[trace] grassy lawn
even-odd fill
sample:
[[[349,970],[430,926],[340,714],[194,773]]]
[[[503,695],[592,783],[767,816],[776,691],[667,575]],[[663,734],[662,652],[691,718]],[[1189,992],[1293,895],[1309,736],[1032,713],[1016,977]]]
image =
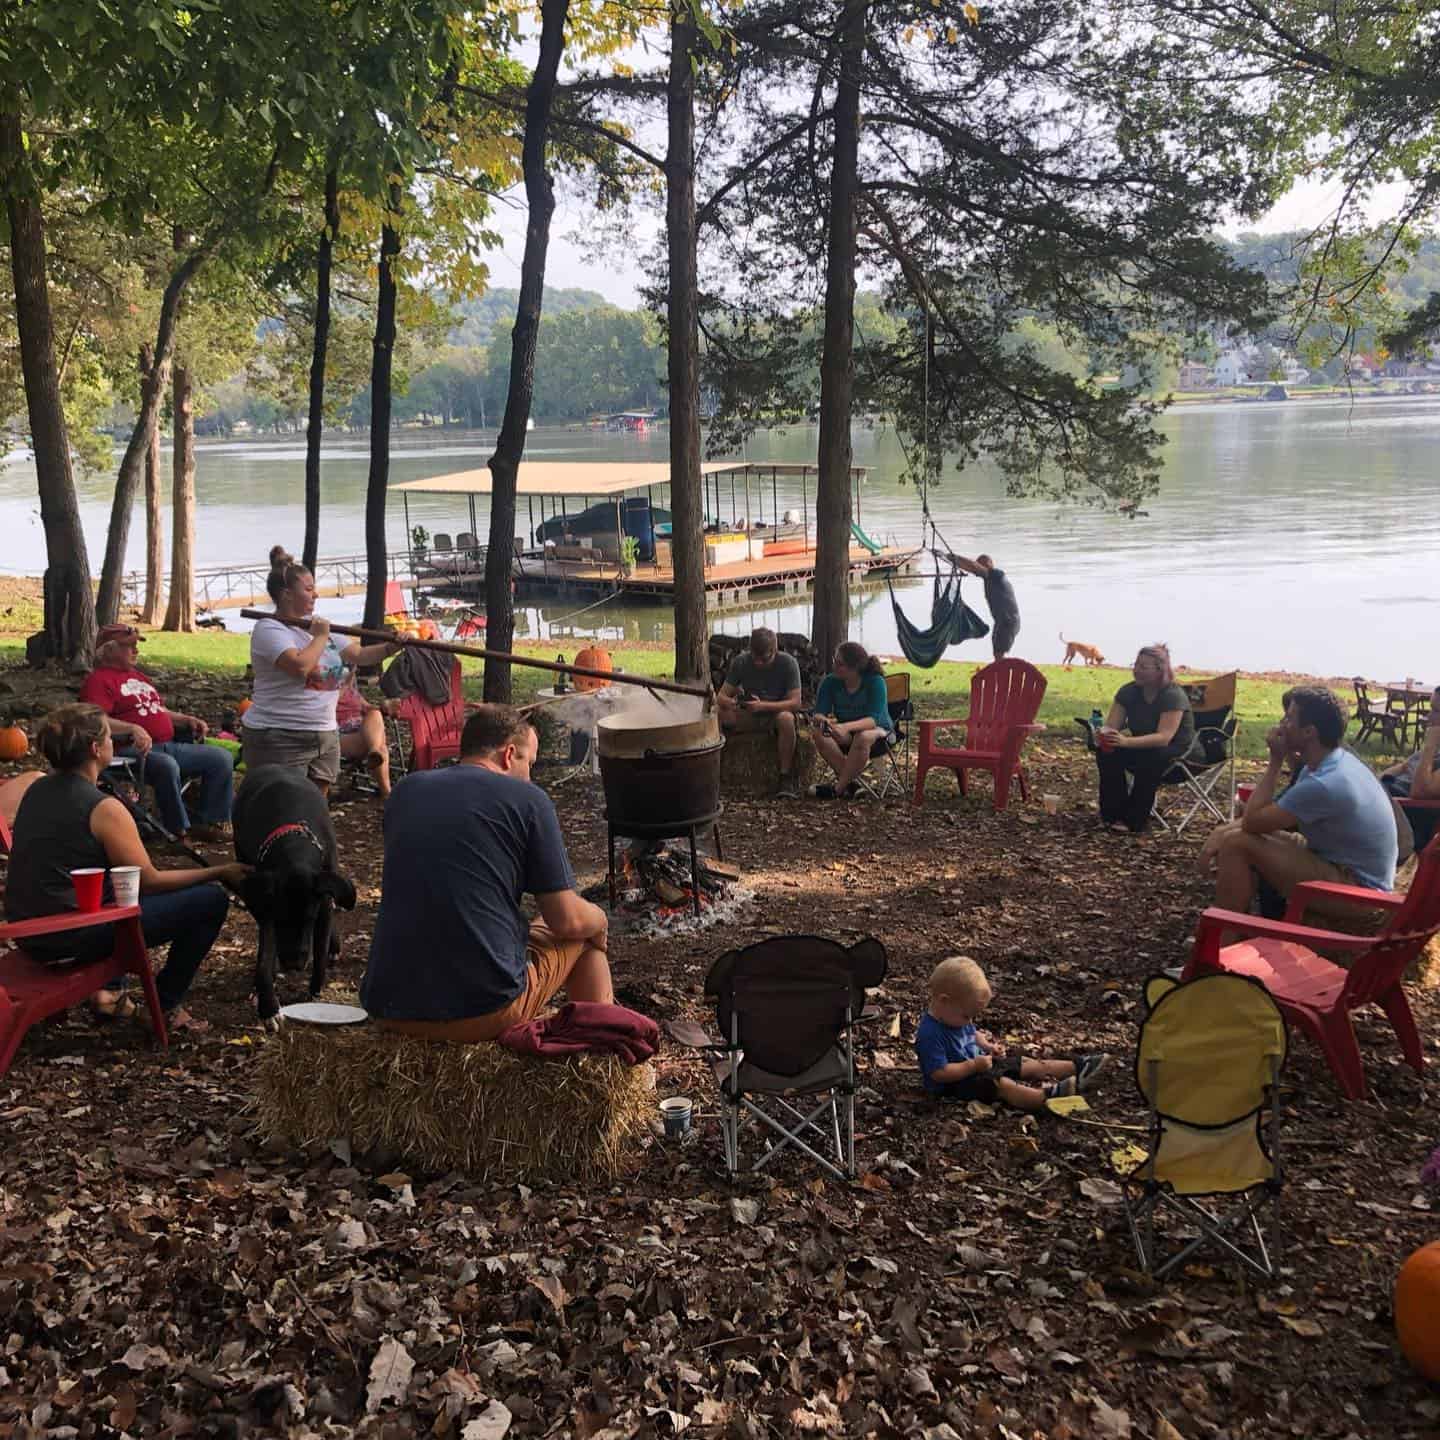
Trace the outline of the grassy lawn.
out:
[[[1039,716],[1060,736],[1076,737],[1075,716],[1088,716],[1094,708],[1106,709],[1116,690],[1130,678],[1128,670],[1112,667],[1066,669],[1053,665],[1039,667],[1049,683]],[[150,631],[142,650],[142,663],[163,669],[190,670],[209,674],[242,676],[248,661],[248,636],[211,631],[187,636]],[[963,714],[967,708],[971,677],[983,660],[942,663],[930,671],[912,670],[912,682],[917,708],[922,718]],[[1280,714],[1280,698],[1290,681],[1242,677],[1238,692],[1241,756],[1259,759],[1264,753],[1264,733]],[[616,667],[637,674],[661,678],[670,676],[672,657],[668,647],[637,647],[612,651]],[[514,670],[516,701],[522,704],[555,679],[551,673],[519,667]],[[516,651],[552,661],[559,652],[572,659],[579,647],[573,642],[561,648],[554,642],[521,642]],[[463,659],[466,695],[479,698],[483,661]],[[24,639],[0,635],[0,663],[23,662]],[[1378,760],[1383,754],[1367,745],[1366,751]]]

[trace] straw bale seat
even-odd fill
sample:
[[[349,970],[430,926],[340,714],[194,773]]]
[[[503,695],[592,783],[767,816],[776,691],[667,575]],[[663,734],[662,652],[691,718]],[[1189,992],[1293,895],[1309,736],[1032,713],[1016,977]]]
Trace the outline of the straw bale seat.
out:
[[[773,794],[778,786],[780,775],[775,736],[762,732],[725,732],[725,745],[721,753],[720,780],[722,793],[733,797],[764,798]],[[797,737],[795,769],[802,788],[811,782],[818,756],[807,729],[802,727]]]
[[[258,1129],[266,1138],[301,1147],[345,1138],[357,1152],[379,1149],[424,1171],[458,1170],[476,1178],[503,1183],[612,1181],[624,1172],[654,1108],[654,1074],[649,1065],[630,1067],[610,1055],[561,1060],[521,1057],[498,1045],[436,1042],[388,1033],[370,1025],[337,1028],[290,1024],[265,1045],[258,1062],[254,1108]]]

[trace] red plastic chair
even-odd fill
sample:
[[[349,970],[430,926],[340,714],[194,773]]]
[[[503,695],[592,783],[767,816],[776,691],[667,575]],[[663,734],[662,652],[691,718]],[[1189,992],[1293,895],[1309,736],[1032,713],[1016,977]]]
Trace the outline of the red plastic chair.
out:
[[[461,734],[466,718],[466,708],[461,689],[461,667],[458,660],[452,662],[450,699],[442,706],[431,706],[420,692],[412,692],[401,701],[395,719],[410,726],[412,745],[409,766],[410,770],[425,770],[435,768],[443,759],[458,758]]]
[[[24,940],[93,927],[98,923],[114,923],[114,948],[109,956],[90,962],[61,966],[41,964],[19,947],[0,954],[0,1077],[6,1073],[27,1030],[49,1016],[82,1002],[119,973],[135,975],[141,980],[155,1035],[162,1047],[168,1047],[168,1034],[145,944],[138,905],[127,907],[107,906],[98,912],[65,914],[0,925],[0,940],[19,946]]]
[[[1440,928],[1440,836],[1425,849],[1409,893],[1402,895],[1325,882],[1304,882],[1296,887],[1282,922],[1216,908],[1204,911],[1184,979],[1211,968],[1260,979],[1285,1014],[1320,1044],[1347,1098],[1359,1099],[1367,1093],[1362,1061],[1350,1013],[1369,1003],[1380,1005],[1392,1024],[1407,1062],[1419,1073],[1425,1065],[1416,1024],[1401,982],[1406,969]],[[1299,924],[1309,902],[1322,897],[1391,913],[1385,927],[1375,935],[1353,935]],[[1353,960],[1348,970],[1317,953],[1317,948],[1347,953]],[[1221,949],[1220,934],[1230,929],[1248,938]]]
[[[13,848],[13,836],[10,823],[0,814],[0,857],[8,857]]]
[[[1019,758],[1026,737],[1045,731],[1046,725],[1034,723],[1048,683],[1040,671],[1027,662],[1004,658],[981,669],[972,677],[970,711],[964,718],[920,719],[918,755],[913,804],[922,805],[926,773],[933,767],[955,770],[961,794],[967,794],[966,770],[977,769],[991,772],[994,782],[994,809],[998,812],[1006,807],[1012,778],[1018,779],[1022,799],[1029,800],[1026,778]],[[947,747],[937,743],[940,728],[964,727],[966,740],[963,748]]]
[[[388,616],[394,614],[408,614],[406,599],[403,589],[398,581],[391,580],[387,581],[384,598],[384,614]]]

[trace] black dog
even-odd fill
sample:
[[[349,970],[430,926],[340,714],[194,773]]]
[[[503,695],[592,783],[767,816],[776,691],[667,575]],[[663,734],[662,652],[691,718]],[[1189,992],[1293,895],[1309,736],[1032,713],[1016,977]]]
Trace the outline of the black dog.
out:
[[[249,770],[239,790],[233,812],[236,859],[255,868],[242,884],[242,896],[260,931],[256,976],[257,1006],[260,1019],[272,1024],[279,1009],[275,993],[276,967],[289,973],[311,967],[309,994],[315,997],[325,985],[327,963],[340,949],[333,923],[333,908],[353,909],[357,898],[353,884],[338,871],[335,835],[324,795],[301,773],[287,767],[271,765]]]

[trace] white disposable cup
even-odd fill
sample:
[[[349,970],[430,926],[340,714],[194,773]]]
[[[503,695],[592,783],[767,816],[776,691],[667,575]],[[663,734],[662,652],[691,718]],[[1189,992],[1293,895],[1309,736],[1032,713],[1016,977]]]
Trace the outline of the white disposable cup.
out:
[[[1046,794],[1042,796],[1042,802],[1046,813],[1053,816],[1058,813],[1061,803],[1061,797],[1057,794]]]
[[[110,874],[115,904],[120,907],[126,907],[138,905],[140,896],[140,866],[135,866],[111,867]]]
[[[664,1124],[666,1135],[673,1138],[684,1134],[691,1128],[692,1114],[692,1101],[684,1097],[671,1097],[661,1102],[659,1106]]]

